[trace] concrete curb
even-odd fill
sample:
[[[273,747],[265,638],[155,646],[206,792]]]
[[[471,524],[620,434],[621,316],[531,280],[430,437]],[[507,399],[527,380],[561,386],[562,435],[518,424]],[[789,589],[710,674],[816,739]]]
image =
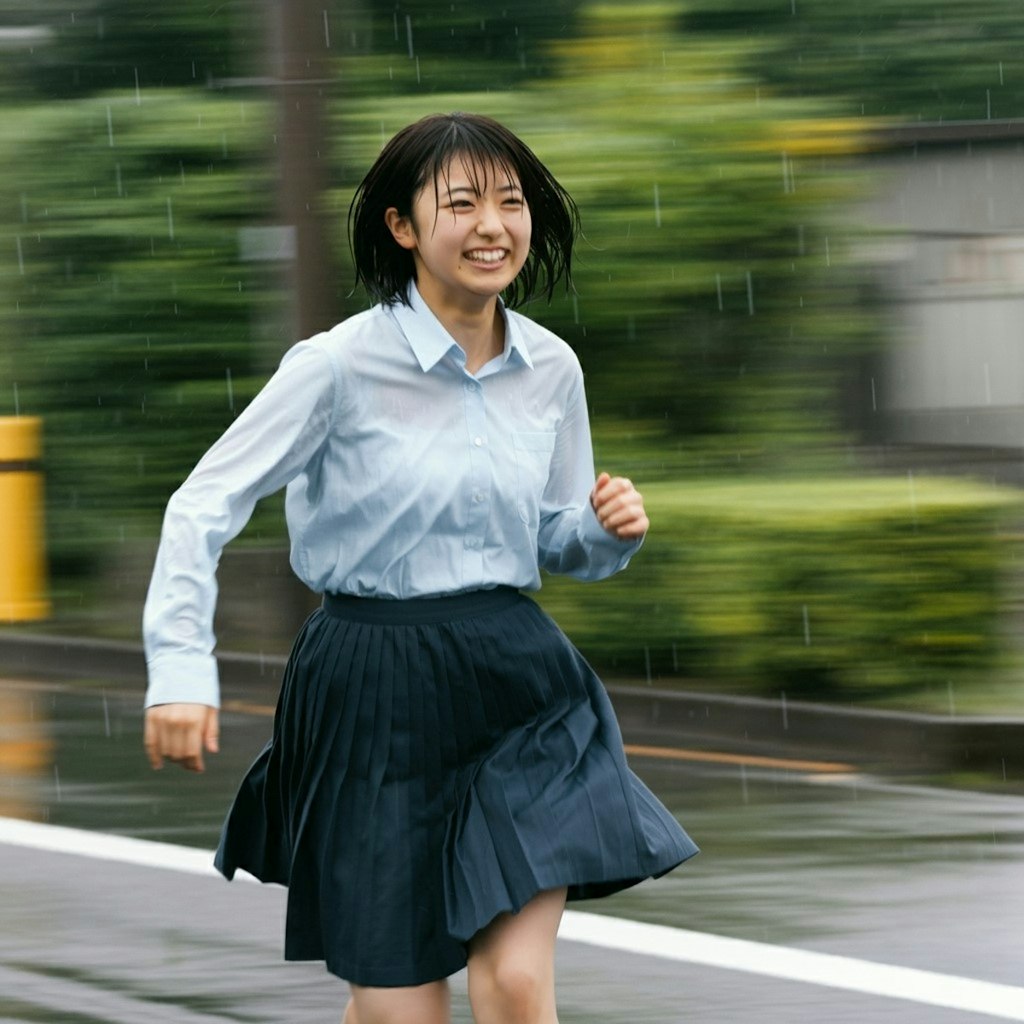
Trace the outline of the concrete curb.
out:
[[[850,763],[856,769],[884,771],[985,773],[1009,781],[1024,781],[1024,718],[965,717],[904,713],[672,690],[652,686],[612,684],[607,687],[627,740],[739,753],[809,758]],[[145,684],[145,664],[141,644],[0,631],[0,673],[8,676],[85,679],[96,678],[139,687],[140,698]],[[226,652],[217,655],[224,698],[274,704],[286,658]]]

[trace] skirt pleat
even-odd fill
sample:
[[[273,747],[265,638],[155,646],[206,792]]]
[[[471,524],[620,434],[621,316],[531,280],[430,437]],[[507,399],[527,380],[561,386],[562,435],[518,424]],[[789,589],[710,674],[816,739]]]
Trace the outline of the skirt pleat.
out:
[[[331,972],[358,985],[414,986],[450,975],[465,965],[469,940],[503,911],[516,912],[541,891],[565,886],[570,900],[602,896],[668,871],[698,851],[692,840],[626,764],[619,730],[604,687],[579,653],[535,602],[508,587],[445,598],[395,601],[328,596],[299,633],[284,675],[272,738],[247,773],[225,823],[216,859],[217,868],[230,879],[238,868],[289,887],[284,950],[287,959],[324,959]]]

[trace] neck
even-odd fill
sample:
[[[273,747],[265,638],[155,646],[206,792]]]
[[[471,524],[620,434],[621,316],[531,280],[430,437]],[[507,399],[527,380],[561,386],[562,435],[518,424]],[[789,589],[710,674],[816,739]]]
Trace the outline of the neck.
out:
[[[421,289],[420,294],[424,301],[447,331],[463,350],[466,356],[466,369],[472,374],[503,351],[505,339],[505,328],[504,319],[499,310],[496,296],[482,296],[479,303],[469,304],[453,304],[445,302],[444,296],[426,293]]]

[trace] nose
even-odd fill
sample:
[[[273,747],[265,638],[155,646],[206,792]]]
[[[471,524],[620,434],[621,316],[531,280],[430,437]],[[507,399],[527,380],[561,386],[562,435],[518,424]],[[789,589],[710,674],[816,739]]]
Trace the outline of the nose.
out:
[[[504,231],[504,226],[497,203],[487,201],[480,204],[479,211],[479,217],[476,229],[479,234],[486,237],[492,237],[500,234]]]

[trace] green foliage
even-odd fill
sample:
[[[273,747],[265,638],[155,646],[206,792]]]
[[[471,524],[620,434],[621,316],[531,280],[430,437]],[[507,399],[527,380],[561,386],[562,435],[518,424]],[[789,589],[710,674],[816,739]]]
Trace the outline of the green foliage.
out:
[[[64,105],[27,106],[9,111],[1,127],[3,260],[0,270],[0,341],[9,375],[0,396],[0,412],[44,415],[51,549],[59,570],[87,566],[105,542],[131,532],[141,517],[154,529],[166,499],[194,462],[251,397],[268,366],[252,343],[275,307],[265,268],[241,260],[239,229],[259,223],[272,203],[261,150],[266,110],[261,105],[193,94],[150,91],[138,102],[133,94],[114,94]],[[286,345],[278,339],[274,359]]]
[[[571,191],[582,210],[585,237],[576,254],[576,294],[547,307],[539,303],[524,309],[572,343],[583,361],[597,424],[615,421],[642,433],[668,473],[700,454],[714,461],[750,465],[797,456],[840,437],[837,391],[847,366],[881,339],[878,318],[865,299],[864,271],[851,256],[852,227],[839,220],[840,211],[858,195],[858,180],[821,164],[823,155],[856,151],[857,130],[822,103],[775,99],[737,71],[751,48],[747,43],[704,45],[673,34],[679,3],[590,5],[580,13],[580,36],[553,46],[557,74],[516,93],[385,96],[380,67],[355,60],[342,65],[349,80],[363,77],[366,100],[345,105],[335,133],[346,172],[335,201],[340,208],[387,136],[418,116],[439,109],[473,109],[499,117],[522,135]]]
[[[73,3],[66,0],[34,0],[30,24],[43,26],[51,35],[51,40],[18,58],[16,85],[21,89],[33,89],[43,96],[77,97],[103,91],[139,88],[204,85],[211,79],[238,74],[249,48],[241,45],[244,29],[251,33],[251,20],[239,3],[213,3],[208,0],[177,0],[170,4],[155,4],[141,0],[87,0]]]
[[[654,527],[626,573],[588,589],[547,578],[540,598],[586,654],[605,669],[642,678],[668,676],[754,693],[858,700],[977,680],[994,666],[1001,647],[996,631],[1002,585],[1001,568],[1008,563],[1010,542],[1003,531],[1009,511],[1020,509],[1019,494],[961,481],[923,478],[835,479],[804,481],[712,481],[654,485],[643,489]]]
[[[683,32],[704,38],[729,37],[752,41],[745,67],[759,82],[790,95],[838,98],[851,113],[905,120],[957,120],[1018,117],[1024,105],[1024,27],[1019,0],[866,0],[846,4],[825,0],[689,0],[682,22]]]

